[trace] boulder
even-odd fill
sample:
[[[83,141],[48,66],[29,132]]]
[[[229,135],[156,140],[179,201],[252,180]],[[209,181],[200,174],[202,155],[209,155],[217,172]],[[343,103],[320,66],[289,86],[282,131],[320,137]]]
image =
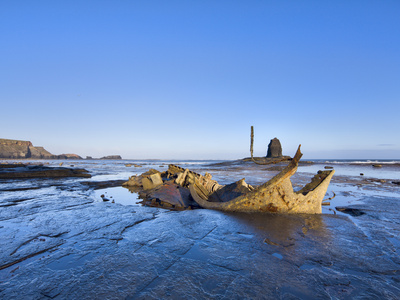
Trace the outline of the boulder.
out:
[[[273,158],[282,157],[282,149],[280,141],[275,136],[275,138],[271,140],[268,146],[267,155],[266,157],[269,158]]]

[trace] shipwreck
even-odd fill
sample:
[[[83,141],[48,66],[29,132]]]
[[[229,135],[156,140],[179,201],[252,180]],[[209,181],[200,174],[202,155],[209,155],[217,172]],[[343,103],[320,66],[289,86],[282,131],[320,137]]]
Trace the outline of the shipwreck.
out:
[[[249,185],[243,179],[228,185],[220,185],[217,181],[213,180],[211,175],[207,173],[204,176],[189,170],[175,165],[169,165],[168,171],[162,172],[152,169],[138,176],[132,176],[122,185],[137,192],[138,192],[143,204],[147,205],[179,210],[183,209],[202,208],[233,212],[248,212],[295,213],[318,214],[322,212],[321,205],[335,170],[320,171],[313,177],[311,181],[298,191],[294,191],[290,177],[296,173],[299,161],[302,155],[299,146],[295,155],[289,160],[289,164],[278,174],[268,181],[256,187]]]
[[[331,179],[335,170],[324,171],[320,171],[312,178],[311,182],[305,185],[300,191],[294,192],[290,178],[297,171],[298,163],[302,155],[299,145],[298,150],[286,168],[270,180],[244,194],[226,202],[211,202],[209,200],[213,193],[207,191],[199,180],[195,179],[193,183],[188,186],[192,197],[200,206],[204,208],[235,212],[263,212],[286,213],[300,213],[317,214],[322,212],[322,203]]]

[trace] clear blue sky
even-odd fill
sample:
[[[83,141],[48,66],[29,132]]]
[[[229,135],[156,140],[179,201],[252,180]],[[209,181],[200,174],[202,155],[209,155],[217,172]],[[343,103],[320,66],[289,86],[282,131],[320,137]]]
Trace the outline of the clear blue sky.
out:
[[[249,156],[250,125],[255,125],[255,156],[265,156],[269,140],[277,136],[282,143],[284,155],[293,155],[299,143],[306,158],[400,158],[400,0],[273,1],[262,0],[158,1],[100,1],[36,1],[0,0],[0,138],[31,140],[35,146],[43,146],[54,154],[72,153],[95,156],[119,154],[126,158],[233,159]]]

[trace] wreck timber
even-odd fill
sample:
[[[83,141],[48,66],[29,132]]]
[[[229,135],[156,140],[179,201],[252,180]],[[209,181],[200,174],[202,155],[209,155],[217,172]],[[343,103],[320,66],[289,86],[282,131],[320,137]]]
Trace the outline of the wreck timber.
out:
[[[201,193],[201,184],[196,178],[195,182],[189,185],[189,189],[192,197],[201,207],[211,209],[235,212],[262,212],[285,213],[297,213],[318,214],[322,212],[321,204],[335,170],[325,171],[319,171],[310,182],[300,190],[296,192],[293,189],[290,178],[297,171],[298,163],[302,155],[299,146],[295,155],[287,167],[269,181],[257,187],[253,190],[243,195],[226,202],[209,202],[207,196]]]

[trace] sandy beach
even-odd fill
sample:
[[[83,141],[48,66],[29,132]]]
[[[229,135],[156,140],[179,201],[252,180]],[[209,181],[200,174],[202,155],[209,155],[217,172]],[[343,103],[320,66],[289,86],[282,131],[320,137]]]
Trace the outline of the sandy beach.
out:
[[[92,178],[0,180],[0,299],[150,299],[272,299],[397,299],[400,292],[400,235],[399,216],[400,206],[399,163],[384,164],[380,167],[373,167],[373,163],[343,163],[325,162],[299,165],[298,172],[291,178],[295,189],[308,182],[316,170],[333,167],[336,171],[327,193],[330,205],[324,205],[322,215],[294,215],[227,213],[203,209],[176,211],[139,205],[137,195],[119,186],[95,188],[99,182],[126,180],[133,174],[139,174],[151,168],[162,170],[167,168],[169,161],[148,161],[132,162],[141,167],[126,167],[127,161],[80,161],[64,163],[88,170]],[[222,185],[244,178],[252,185],[261,184],[279,172],[280,165],[265,166],[233,161],[223,163],[193,161],[174,163],[203,174],[208,171]],[[115,203],[101,201],[100,194],[107,194]],[[57,166],[59,161],[50,161],[49,165]],[[89,180],[93,185],[80,184]]]

